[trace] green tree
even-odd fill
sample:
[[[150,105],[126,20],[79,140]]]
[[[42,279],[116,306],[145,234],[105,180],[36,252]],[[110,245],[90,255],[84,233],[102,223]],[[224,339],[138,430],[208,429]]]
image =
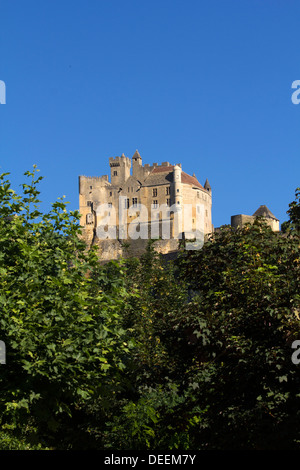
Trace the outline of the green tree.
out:
[[[182,447],[189,448],[189,434],[186,430],[193,426],[188,420],[180,418],[181,412],[184,408],[185,394],[177,385],[181,380],[185,365],[183,360],[174,349],[174,344],[179,339],[176,330],[172,330],[172,326],[183,306],[187,301],[187,292],[184,282],[180,281],[172,263],[166,261],[154,249],[151,240],[145,253],[140,259],[130,259],[126,261],[126,269],[127,289],[135,293],[127,304],[123,317],[123,326],[128,332],[129,341],[134,341],[135,347],[132,352],[132,361],[131,368],[126,371],[128,385],[123,395],[119,397],[118,410],[113,410],[108,424],[106,436],[106,447],[118,449],[174,449]]]
[[[32,182],[23,185],[23,195],[18,195],[12,191],[7,175],[0,176],[0,337],[7,345],[7,365],[1,365],[0,420],[2,428],[0,448],[7,449],[49,448],[146,449],[299,449],[300,416],[299,367],[291,361],[293,340],[299,339],[300,323],[300,248],[297,234],[299,217],[299,191],[289,210],[290,236],[275,233],[261,220],[237,230],[226,225],[199,250],[182,252],[176,262],[166,263],[154,250],[151,242],[142,259],[132,259],[100,265],[95,251],[87,249],[80,236],[79,213],[67,211],[65,202],[59,198],[47,215],[39,212],[36,170],[26,174]]]
[[[297,188],[295,192],[295,200],[290,203],[289,206],[287,213],[289,217],[288,221],[284,222],[283,223],[281,227],[282,231],[285,232],[292,232],[292,234],[296,234],[299,235],[300,231],[300,188]]]
[[[1,365],[0,390],[0,418],[3,431],[14,439],[26,440],[34,445],[39,442],[44,446],[63,448],[88,445],[88,430],[81,426],[87,419],[87,406],[96,399],[104,411],[110,397],[118,390],[120,379],[129,356],[129,350],[125,338],[125,331],[120,324],[120,315],[129,297],[125,289],[122,266],[114,264],[110,278],[106,276],[108,268],[100,267],[95,251],[87,249],[80,236],[79,215],[77,211],[67,211],[65,202],[61,199],[54,203],[50,212],[44,215],[40,212],[37,186],[42,177],[37,178],[35,169],[26,173],[30,183],[23,184],[23,194],[19,195],[13,191],[7,174],[0,175],[0,339],[6,343],[6,365]],[[3,442],[4,447],[11,445]]]
[[[299,449],[299,367],[291,362],[293,340],[299,339],[300,313],[299,297],[300,261],[299,245],[296,237],[284,237],[274,232],[260,219],[253,224],[237,230],[225,226],[198,251],[183,251],[176,264],[165,265],[151,246],[141,260],[130,260],[126,267],[127,288],[137,290],[138,294],[128,303],[123,316],[124,326],[135,343],[133,368],[127,370],[128,386],[119,397],[118,410],[112,410],[106,432],[105,447],[123,449]]]
[[[300,305],[299,301],[300,261],[299,243],[296,238],[287,238],[275,233],[260,220],[241,229],[224,228],[197,253],[185,253],[181,260],[181,274],[189,281],[194,297],[178,317],[177,329],[186,338],[188,377],[190,385],[190,405],[201,405],[201,410],[207,410],[199,415],[199,422],[194,433],[196,447],[226,449],[235,448],[299,448],[299,368],[291,362],[293,339],[299,339],[300,323],[299,319]]]

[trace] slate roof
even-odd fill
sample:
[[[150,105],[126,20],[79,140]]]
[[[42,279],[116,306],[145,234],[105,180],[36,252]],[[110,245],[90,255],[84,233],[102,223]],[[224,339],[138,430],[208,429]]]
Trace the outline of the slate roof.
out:
[[[141,157],[138,151],[139,150],[136,150],[132,158],[136,158],[141,159]]]
[[[173,180],[173,167],[169,166],[169,167],[165,166],[167,167],[160,167],[154,168],[151,172],[146,178],[143,184],[143,186],[155,186],[169,184],[174,181]]]
[[[211,187],[209,182],[207,178],[204,185],[204,189],[209,190],[207,191],[211,190]]]
[[[204,189],[203,187],[198,181],[196,177],[191,176],[184,172],[182,172],[181,175],[181,182],[183,183],[190,184],[190,185],[198,187],[200,189]]]
[[[153,186],[167,184],[173,182],[173,173],[174,165],[164,166],[155,167],[144,181],[143,186]],[[198,181],[196,177],[188,175],[188,174],[182,171],[181,174],[181,182],[185,184],[189,184],[196,187],[200,189],[204,189],[202,185]]]
[[[261,205],[256,211],[253,215],[253,216],[258,217],[264,217],[273,219],[278,220],[272,213],[268,208],[266,205]]]
[[[156,173],[154,174],[168,172],[173,172],[174,166],[175,165],[172,165],[168,166],[163,166],[155,167],[152,171],[152,173]]]

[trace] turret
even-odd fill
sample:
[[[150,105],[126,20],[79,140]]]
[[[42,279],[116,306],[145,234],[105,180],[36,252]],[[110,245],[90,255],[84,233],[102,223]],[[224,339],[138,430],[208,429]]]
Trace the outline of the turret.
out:
[[[212,191],[211,188],[210,184],[207,178],[204,185],[204,189],[206,190],[211,194]]]
[[[143,174],[142,159],[137,149],[132,158],[132,175],[136,178],[140,180],[141,179],[143,179]]]
[[[175,165],[173,169],[174,192],[174,200],[175,204],[181,208],[182,204],[182,192],[181,175],[181,171],[182,171],[179,165]]]

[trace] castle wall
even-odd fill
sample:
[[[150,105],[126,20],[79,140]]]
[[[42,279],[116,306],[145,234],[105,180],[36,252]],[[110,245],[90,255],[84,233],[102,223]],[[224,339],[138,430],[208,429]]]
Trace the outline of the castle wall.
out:
[[[206,191],[199,188],[194,189],[191,185],[182,184],[182,198],[185,204],[190,204],[193,206],[192,215],[192,222],[193,230],[197,230],[196,229],[197,205],[203,205],[203,222],[202,222],[205,235],[213,231],[212,222],[212,216],[211,212],[212,206],[212,199],[210,194]]]
[[[240,214],[239,215],[231,216],[231,226],[235,228],[242,227],[247,223],[253,224],[257,217],[248,215]],[[279,231],[280,229],[279,224],[279,220],[270,218],[268,217],[263,217],[263,220],[270,226],[273,231]]]
[[[99,177],[93,177],[79,176],[79,211],[81,215],[80,224],[83,228],[83,237],[89,245],[94,238],[94,229],[96,222],[96,216],[95,211],[99,202],[107,199],[107,189],[110,185],[107,175]]]
[[[253,223],[255,219],[255,217],[247,215],[241,214],[237,215],[231,216],[231,226],[235,228],[242,227],[247,223]]]

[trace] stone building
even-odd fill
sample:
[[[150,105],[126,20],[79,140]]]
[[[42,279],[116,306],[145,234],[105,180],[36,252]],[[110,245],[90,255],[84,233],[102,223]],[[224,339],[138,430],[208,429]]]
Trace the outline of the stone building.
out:
[[[128,255],[138,255],[144,251],[148,238],[157,239],[155,247],[160,252],[167,253],[178,249],[178,238],[194,238],[199,229],[206,235],[213,231],[211,212],[212,204],[212,191],[208,179],[202,187],[195,175],[191,176],[182,170],[181,164],[172,165],[168,162],[163,162],[160,166],[156,163],[143,165],[141,155],[136,151],[131,159],[123,155],[109,158],[110,174],[110,181],[108,175],[99,177],[79,176],[79,208],[83,230],[83,236],[88,245],[95,244],[99,246],[100,256],[104,259],[110,259]],[[178,218],[180,213],[186,223],[189,214],[189,220],[178,233]],[[169,234],[163,233],[164,222],[169,222]],[[99,233],[99,227],[102,223],[102,229]]]
[[[235,215],[231,217],[231,226],[235,228],[244,226],[247,222],[252,224],[257,217],[262,217],[265,221],[275,232],[280,230],[279,224],[279,220],[273,215],[266,205],[261,205],[254,213],[252,216],[243,214]]]

